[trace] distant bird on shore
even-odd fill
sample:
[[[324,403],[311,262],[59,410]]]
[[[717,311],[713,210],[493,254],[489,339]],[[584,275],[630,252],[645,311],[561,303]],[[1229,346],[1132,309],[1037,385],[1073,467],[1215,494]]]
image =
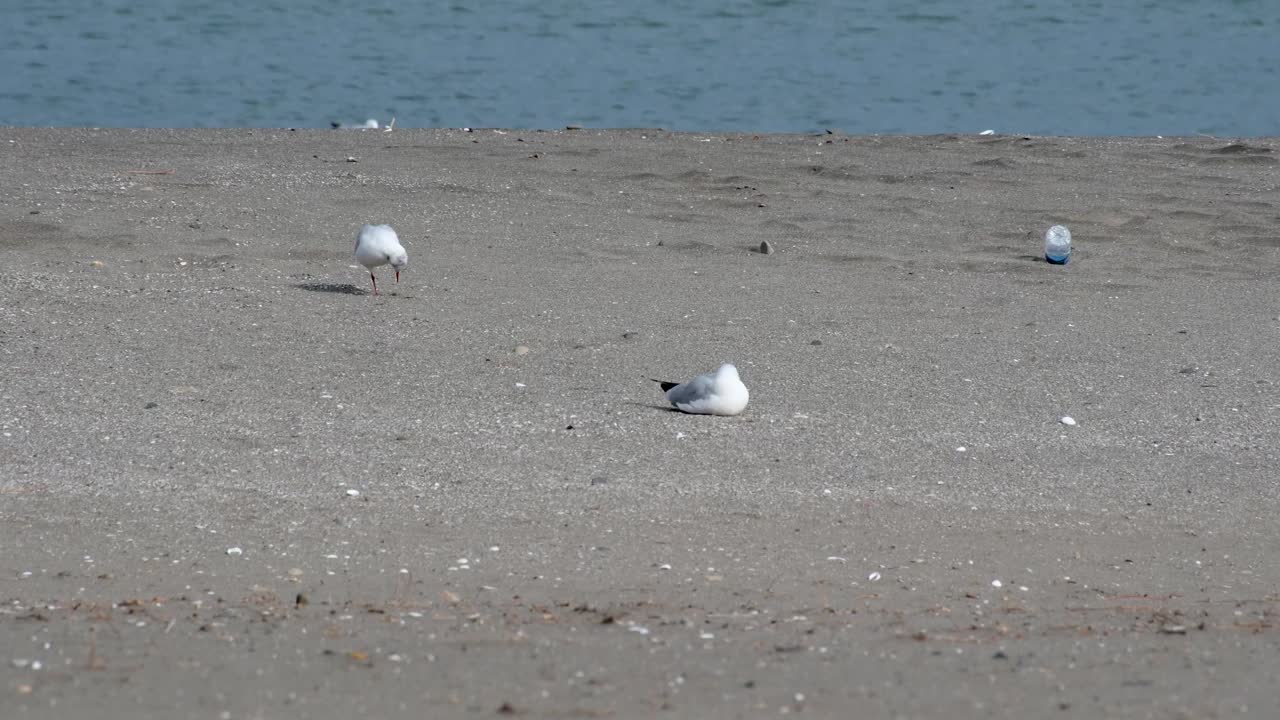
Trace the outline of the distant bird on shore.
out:
[[[380,125],[377,120],[371,118],[362,123],[353,124],[343,123],[332,121],[331,125],[333,129],[379,129]]]
[[[379,121],[371,118],[366,120],[364,123],[352,124],[341,123],[336,121],[331,121],[331,125],[333,129],[353,130],[382,129],[386,132],[390,132],[394,129],[395,123],[394,116],[385,127],[380,125]]]
[[[401,244],[395,231],[388,225],[364,225],[357,235],[354,250],[357,261],[369,270],[373,285],[373,295],[379,295],[375,277],[373,269],[389,263],[395,271],[396,282],[399,283],[400,271],[408,265],[407,253]]]
[[[720,366],[718,370],[700,375],[685,383],[675,383],[656,380],[673,406],[686,413],[730,416],[739,414],[746,408],[749,398],[748,390],[739,377],[736,367],[732,364],[726,363]]]

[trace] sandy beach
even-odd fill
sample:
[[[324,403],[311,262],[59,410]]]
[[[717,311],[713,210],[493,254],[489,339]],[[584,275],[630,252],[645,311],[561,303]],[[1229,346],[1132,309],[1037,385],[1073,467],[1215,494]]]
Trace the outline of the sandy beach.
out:
[[[1275,718],[1280,677],[1280,482],[1280,139],[677,135],[658,130],[149,131],[0,129],[0,717],[15,718],[531,717]],[[652,379],[684,380],[733,361],[752,395],[740,417],[672,413]],[[351,246],[362,223],[394,225],[411,258],[399,284],[384,267],[376,298]],[[1071,228],[1076,252],[1065,267],[1042,261],[1041,235],[1056,222]]]

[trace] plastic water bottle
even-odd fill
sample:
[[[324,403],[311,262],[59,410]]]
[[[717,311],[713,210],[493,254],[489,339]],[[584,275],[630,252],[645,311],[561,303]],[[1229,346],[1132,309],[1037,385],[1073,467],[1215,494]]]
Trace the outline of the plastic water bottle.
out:
[[[1071,251],[1071,233],[1067,227],[1060,225],[1054,225],[1047,230],[1044,239],[1044,249],[1045,259],[1052,264],[1067,264]]]

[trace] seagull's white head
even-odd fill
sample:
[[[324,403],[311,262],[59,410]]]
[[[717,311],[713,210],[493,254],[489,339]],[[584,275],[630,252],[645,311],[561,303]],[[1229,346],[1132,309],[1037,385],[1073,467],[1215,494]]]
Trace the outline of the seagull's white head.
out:
[[[407,267],[408,261],[407,253],[402,251],[398,254],[391,257],[390,259],[390,263],[395,272],[396,283],[399,282],[401,271]]]
[[[738,372],[735,365],[728,363],[723,363],[717,371],[716,376],[717,380],[723,382],[740,382]]]

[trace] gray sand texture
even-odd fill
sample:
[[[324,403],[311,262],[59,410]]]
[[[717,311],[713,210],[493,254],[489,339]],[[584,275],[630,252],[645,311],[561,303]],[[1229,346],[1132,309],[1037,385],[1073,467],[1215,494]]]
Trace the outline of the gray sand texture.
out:
[[[1280,712],[1280,540],[1277,529],[1280,416],[1280,142],[1274,139],[760,136],[628,131],[407,130],[351,132],[0,129],[0,718],[530,717],[1275,718]],[[740,417],[674,413],[651,378],[682,380],[732,361],[752,394]],[[391,223],[411,257],[399,285],[384,267],[376,298],[351,245],[362,223]],[[1053,223],[1071,228],[1076,252],[1065,267],[1043,262],[1040,236]]]

